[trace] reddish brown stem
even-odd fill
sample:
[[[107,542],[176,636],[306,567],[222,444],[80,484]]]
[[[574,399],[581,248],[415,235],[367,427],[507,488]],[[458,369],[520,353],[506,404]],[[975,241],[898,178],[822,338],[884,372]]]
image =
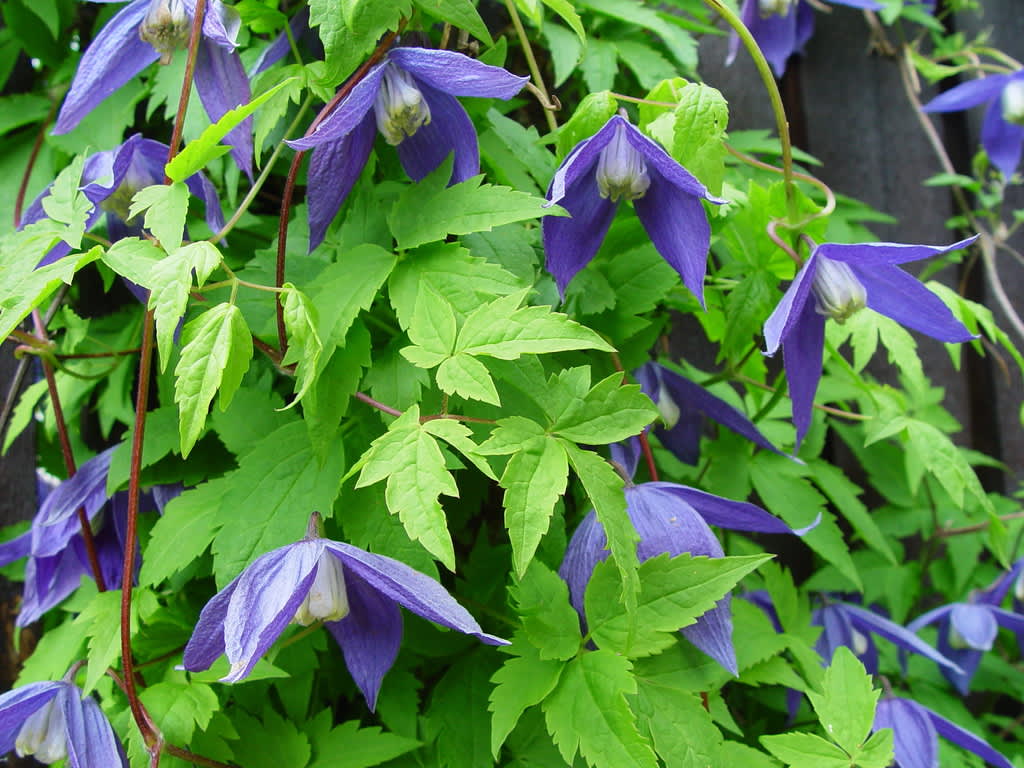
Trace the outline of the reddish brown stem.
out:
[[[49,112],[40,127],[34,142],[15,198],[13,214],[15,227],[19,226],[25,197],[32,172],[43,144],[48,126],[55,115],[62,98],[56,98],[52,104]]]
[[[311,135],[316,129],[363,78],[370,69],[381,59],[404,28],[405,22],[403,18],[398,30],[385,35],[370,56],[338,91],[328,104],[323,108],[305,132],[304,137]],[[285,268],[289,213],[291,208],[295,185],[305,150],[300,150],[295,155],[290,166],[283,192],[279,218],[276,272],[276,287],[281,288],[285,280]],[[283,360],[287,351],[287,339],[283,313],[283,298],[278,294],[276,305],[276,321],[280,354]]]
[[[202,35],[202,26],[208,0],[197,0],[189,43],[186,64],[176,117],[169,146],[168,163],[176,156],[183,132],[184,118],[190,98],[199,43]],[[165,176],[164,183],[170,185],[171,179]]]
[[[648,430],[645,429],[640,433],[639,438],[641,449],[645,459],[652,482],[658,482],[659,478],[649,441],[648,434]]]
[[[52,365],[45,357],[40,357],[53,412],[65,467],[69,478],[76,474],[77,468],[63,411]],[[84,508],[79,506],[77,513],[83,540],[91,570],[99,591],[106,591],[107,587],[100,566],[91,526]],[[45,343],[49,341],[43,319],[39,311],[35,309],[32,314],[36,335],[39,340]]]

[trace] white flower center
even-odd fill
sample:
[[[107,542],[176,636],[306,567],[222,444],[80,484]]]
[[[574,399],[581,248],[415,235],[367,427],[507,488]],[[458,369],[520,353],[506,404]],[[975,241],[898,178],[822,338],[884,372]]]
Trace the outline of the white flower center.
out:
[[[785,16],[788,14],[796,0],[758,0],[758,7],[761,18],[767,18],[774,15]]]
[[[867,636],[854,628],[851,628],[851,635],[852,649],[857,657],[863,656],[869,650],[869,640]]]
[[[1014,596],[1019,601],[1024,601],[1024,571],[1022,571],[1015,581],[1014,586]]]
[[[658,400],[656,406],[664,425],[666,429],[671,429],[678,423],[680,415],[680,410],[678,406],[672,398],[667,388],[663,382],[659,382]]]
[[[51,764],[66,757],[66,731],[64,714],[54,697],[26,719],[16,737],[15,750],[19,756],[32,756],[38,761],[45,764]]]
[[[296,611],[294,621],[303,626],[308,626],[317,621],[338,621],[348,615],[350,609],[348,602],[343,569],[340,560],[325,550],[317,563],[317,571],[308,593]]]
[[[396,145],[407,137],[412,137],[421,126],[429,124],[431,119],[430,109],[411,75],[392,63],[388,63],[385,68],[381,86],[377,95],[374,107],[377,126],[389,144]]]
[[[151,44],[160,55],[161,64],[169,64],[175,51],[185,47],[189,38],[191,21],[182,0],[150,0],[149,9],[139,29],[139,35],[141,39]]]
[[[596,177],[600,194],[604,198],[610,198],[614,203],[622,199],[633,200],[643,197],[650,185],[650,178],[647,172],[647,165],[642,155],[631,145],[625,135],[625,129],[621,124],[617,126],[611,142],[601,152],[598,159]]]
[[[1005,121],[1019,125],[1024,125],[1024,80],[1013,80],[1004,87],[1001,97],[1002,116]]]
[[[824,257],[819,255],[813,280],[812,289],[816,299],[816,311],[820,314],[830,317],[841,323],[866,306],[866,289],[847,264]]]

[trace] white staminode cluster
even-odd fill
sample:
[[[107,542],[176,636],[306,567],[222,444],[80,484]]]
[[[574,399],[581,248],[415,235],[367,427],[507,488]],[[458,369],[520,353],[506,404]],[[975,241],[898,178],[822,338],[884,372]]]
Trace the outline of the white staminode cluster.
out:
[[[191,22],[185,7],[183,0],[150,0],[149,9],[139,29],[140,38],[149,43],[160,55],[161,64],[170,64],[174,51],[185,47],[189,38]]]
[[[339,621],[350,612],[342,564],[336,557],[325,551],[321,556],[317,565],[317,571],[309,591],[296,611],[294,621],[303,626],[308,626],[317,621]]]
[[[422,126],[430,123],[431,115],[430,110],[423,95],[410,74],[389,62],[385,67],[382,83],[376,97],[374,108],[377,125],[379,130],[389,144],[397,145],[407,137],[411,137]]]
[[[786,16],[789,12],[796,0],[758,0],[758,8],[762,18],[766,18],[773,15]]]
[[[55,696],[25,720],[16,738],[15,749],[19,756],[31,756],[41,763],[51,764],[63,759],[67,755],[65,718]]]
[[[671,396],[664,382],[659,382],[659,388],[656,406],[665,428],[670,429],[674,427],[678,422],[680,417],[680,410],[678,405]]]
[[[866,306],[866,289],[847,264],[818,255],[812,287],[816,300],[816,311],[820,314],[830,317],[841,323]]]
[[[1024,80],[1016,79],[1010,81],[1003,89],[1001,97],[1001,107],[1003,119],[1008,122],[1024,126]]]
[[[616,202],[622,199],[633,200],[643,197],[650,185],[650,180],[644,158],[629,142],[625,135],[625,130],[622,125],[617,125],[611,142],[601,151],[598,160],[596,178],[601,196]]]

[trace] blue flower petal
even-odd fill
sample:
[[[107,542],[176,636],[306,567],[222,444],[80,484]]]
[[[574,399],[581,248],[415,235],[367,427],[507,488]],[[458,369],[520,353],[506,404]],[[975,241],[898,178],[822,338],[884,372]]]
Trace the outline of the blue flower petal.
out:
[[[956,664],[947,658],[921,639],[908,628],[902,626],[874,612],[853,604],[843,603],[842,608],[849,615],[851,620],[861,631],[874,633],[888,640],[902,649],[916,653],[932,660],[941,665],[953,669],[957,668]]]
[[[113,768],[117,766],[128,768],[127,758],[106,717],[96,700],[89,696],[83,698],[79,689],[72,684],[64,683],[58,695],[65,722],[69,768],[94,768],[98,766]]]
[[[990,764],[999,768],[1014,768],[1013,763],[993,748],[985,741],[929,709],[921,706],[923,710],[939,735],[960,747],[977,755]]]
[[[394,47],[386,57],[398,66],[412,74],[419,81],[453,96],[510,99],[521,91],[530,78],[517,76],[499,67],[492,66],[452,51],[411,47]]]
[[[987,651],[991,650],[998,631],[998,625],[990,607],[982,604],[962,603],[955,603],[948,617],[951,629],[957,632],[967,646],[975,650]]]
[[[723,598],[716,602],[715,607],[701,615],[694,623],[681,629],[682,634],[695,646],[717,662],[734,676],[738,676],[738,668],[732,636],[733,630],[731,615],[731,595],[727,594]]]
[[[0,695],[0,756],[5,755],[13,750],[17,736],[24,721],[33,713],[57,695],[63,684],[58,682],[34,682],[6,692]]]
[[[765,17],[756,12],[757,0],[751,0],[754,7],[753,23],[749,25],[749,30],[778,78],[781,78],[785,72],[788,59],[797,49],[797,14],[799,3],[794,3],[785,17],[775,14]]]
[[[389,63],[385,60],[372,67],[362,79],[309,136],[286,142],[295,149],[308,150],[324,144],[337,142],[347,136],[363,123],[368,113],[372,114],[377,94],[380,89],[385,68]]]
[[[108,498],[106,492],[106,480],[115,446],[99,454],[81,465],[75,475],[61,484],[47,497],[33,521],[32,554],[38,557],[52,556],[64,550],[71,538],[79,532],[80,526],[77,516],[77,509],[83,506],[90,521],[99,511]]]
[[[937,734],[927,710],[912,700],[900,698],[887,698],[878,703],[872,728],[876,731],[885,728],[892,728],[894,735],[894,748],[896,761],[900,768],[939,768]]]
[[[1013,175],[1020,161],[1024,139],[1024,127],[1008,122],[1003,118],[1001,99],[995,99],[987,110],[983,121],[981,133],[981,142],[993,165],[1008,179]]]
[[[861,9],[870,10],[881,10],[885,8],[885,5],[874,0],[829,0],[830,3]]]
[[[210,120],[215,122],[230,110],[251,101],[249,82],[239,57],[233,50],[226,49],[204,35],[199,45],[196,63],[195,86]],[[231,155],[248,177],[252,180],[253,136],[253,120],[250,116],[229,132],[223,141],[232,146]]]
[[[938,113],[965,110],[996,98],[1010,79],[1012,75],[989,75],[989,76],[962,83],[943,93],[923,106],[922,111],[932,113]]]
[[[794,330],[799,322],[806,304],[811,295],[811,289],[816,269],[817,248],[801,268],[766,322],[763,330],[766,345],[765,354],[772,355],[776,353],[783,342]]]
[[[857,266],[865,268],[906,263],[948,253],[969,246],[979,237],[975,235],[949,245],[937,246],[883,242],[852,244],[825,243],[816,248],[815,252],[835,261],[843,262],[853,267]]]
[[[204,607],[183,654],[183,666],[187,671],[202,671],[208,669],[225,651],[224,626],[228,608],[238,582],[237,577],[210,600]]]
[[[148,10],[149,0],[135,0],[115,15],[99,33],[83,55],[53,130],[54,134],[66,133],[74,129],[83,118],[106,98],[159,57],[155,49],[139,37],[139,28]]]
[[[825,329],[825,317],[817,313],[813,300],[804,304],[791,332],[787,337],[783,351],[784,365],[792,403],[792,416],[796,431],[796,447],[800,445],[810,426],[815,393],[821,376]]]
[[[645,483],[639,488],[655,488],[661,493],[675,498],[693,509],[710,525],[741,531],[802,535],[815,527],[818,521],[805,528],[795,530],[780,520],[756,505],[727,499],[689,487],[667,482]]]
[[[415,181],[419,181],[439,167],[449,154],[454,153],[454,162],[450,183],[454,185],[480,173],[479,152],[475,128],[465,110],[455,97],[433,88],[425,83],[416,82],[431,112],[431,122],[420,127],[414,134],[403,139],[396,147],[404,170]]]
[[[607,558],[610,553],[606,548],[606,535],[596,516],[596,511],[590,510],[580,523],[571,538],[559,569],[559,575],[568,585],[570,602],[581,618],[581,622],[585,628],[584,598],[586,587],[597,563]]]

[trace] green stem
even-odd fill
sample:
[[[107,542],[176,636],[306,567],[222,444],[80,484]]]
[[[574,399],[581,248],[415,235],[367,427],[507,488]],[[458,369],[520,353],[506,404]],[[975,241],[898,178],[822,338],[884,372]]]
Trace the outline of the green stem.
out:
[[[795,193],[795,186],[793,172],[792,148],[788,123],[779,89],[769,64],[752,35],[738,16],[719,0],[704,0],[705,3],[718,12],[739,36],[744,46],[750,54],[767,90],[775,117],[782,150],[783,172],[789,220],[795,223],[799,217]]]
[[[549,132],[555,132],[558,127],[553,111],[548,107],[552,102],[531,47],[530,42],[516,8],[514,0],[505,0],[505,4],[522,47],[534,85],[543,97],[545,102],[544,114],[548,125]]]

